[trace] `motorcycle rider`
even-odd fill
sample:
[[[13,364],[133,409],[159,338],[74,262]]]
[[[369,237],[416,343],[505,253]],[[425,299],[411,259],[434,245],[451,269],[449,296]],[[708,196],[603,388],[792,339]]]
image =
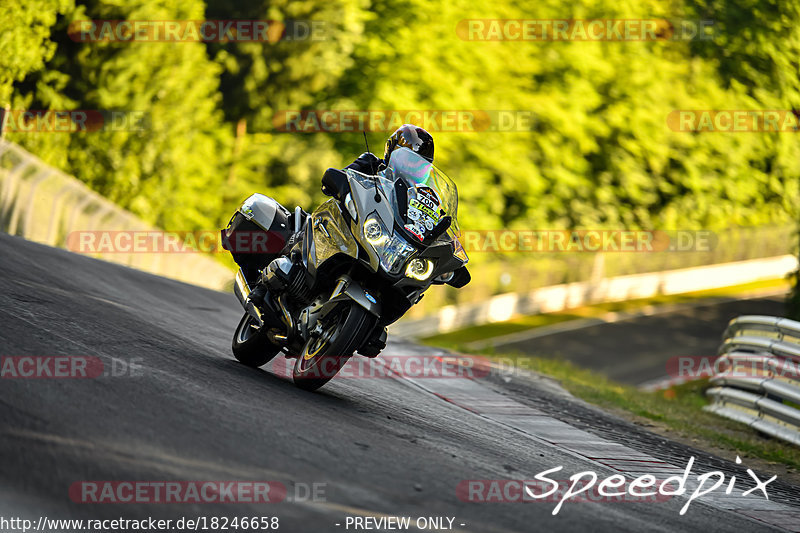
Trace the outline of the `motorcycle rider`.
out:
[[[345,167],[367,175],[374,175],[387,167],[392,153],[397,147],[406,147],[414,151],[429,162],[433,163],[434,157],[434,142],[432,136],[425,129],[409,124],[404,124],[393,133],[386,141],[383,160],[369,152],[364,152],[352,163]],[[345,183],[331,183],[326,185],[324,177],[321,191],[328,196],[335,196],[335,191],[346,190]]]
[[[434,143],[431,134],[424,129],[410,124],[404,124],[393,133],[386,141],[383,160],[369,152],[364,152],[353,162],[345,167],[367,175],[374,175],[387,167],[392,153],[397,147],[405,147],[411,149],[429,162],[433,163],[434,155]],[[263,271],[255,287],[247,297],[258,307],[263,307],[264,299],[268,291],[267,279],[269,270],[280,269],[287,273],[293,262],[283,254],[271,262]],[[322,191],[325,195],[334,197],[340,201],[344,199],[338,196],[338,192],[347,190],[346,175],[338,173],[326,173],[322,181]],[[298,243],[303,233],[298,232],[287,244],[287,248],[292,248]],[[329,180],[342,180],[341,184],[328,181]]]

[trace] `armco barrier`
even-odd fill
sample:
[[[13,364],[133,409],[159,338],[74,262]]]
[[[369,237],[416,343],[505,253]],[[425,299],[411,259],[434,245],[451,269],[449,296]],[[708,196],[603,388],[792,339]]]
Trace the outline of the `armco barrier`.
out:
[[[704,409],[719,415],[748,425],[761,432],[800,446],[800,322],[778,317],[755,316],[742,316],[732,320],[727,327],[715,366],[715,374],[711,380],[713,387],[706,392],[713,402]]]
[[[149,225],[90,189],[80,181],[46,164],[36,157],[13,143],[0,139],[0,230],[37,242],[52,246],[65,247],[67,235],[74,231],[161,231],[156,227]],[[199,253],[99,253],[92,256],[156,274],[213,289],[221,289],[231,284],[234,273],[214,260]]]

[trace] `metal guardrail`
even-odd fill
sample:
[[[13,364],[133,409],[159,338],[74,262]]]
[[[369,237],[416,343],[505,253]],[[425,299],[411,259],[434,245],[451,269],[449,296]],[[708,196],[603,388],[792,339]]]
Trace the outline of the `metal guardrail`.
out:
[[[147,223],[90,189],[82,182],[48,165],[16,144],[0,139],[0,231],[52,246],[66,247],[68,235],[75,231],[163,231]],[[233,272],[211,258],[199,253],[98,253],[91,256],[208,288],[221,289],[231,284]]]
[[[743,423],[761,432],[800,446],[800,322],[778,317],[753,315],[739,317],[731,321],[726,329],[715,363],[715,373],[711,380],[713,386],[706,393],[713,401],[703,409],[729,419]]]

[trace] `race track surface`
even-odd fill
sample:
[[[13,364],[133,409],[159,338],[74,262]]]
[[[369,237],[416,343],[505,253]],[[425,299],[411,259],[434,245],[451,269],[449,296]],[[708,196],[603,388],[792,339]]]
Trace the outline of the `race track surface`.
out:
[[[743,511],[734,494],[727,505],[699,499],[680,517],[686,497],[651,503],[568,503],[553,517],[554,502],[482,503],[461,501],[455,491],[463,480],[526,479],[559,465],[565,468],[554,477],[560,480],[587,469],[607,477],[613,470],[577,451],[580,437],[553,445],[552,427],[573,435],[590,435],[607,448],[622,440],[628,453],[646,453],[664,461],[683,465],[692,453],[698,457],[695,472],[720,468],[737,474],[749,488],[744,468],[670,443],[571,399],[543,380],[520,377],[415,381],[397,378],[337,379],[316,393],[301,392],[285,378],[242,366],[230,354],[230,338],[241,312],[234,296],[206,290],[0,234],[0,356],[87,356],[99,358],[106,372],[125,374],[85,379],[0,378],[0,457],[0,516],[96,519],[100,518],[278,516],[281,531],[345,531],[346,516],[453,516],[453,530],[479,532],[576,531],[774,531],[767,514],[783,514],[780,523],[791,530],[799,491],[779,480],[770,486],[770,501]],[[266,504],[130,503],[75,503],[70,497],[70,486],[85,481],[132,481],[267,480],[282,483],[289,492],[286,501]],[[430,350],[395,341],[386,348],[386,354],[430,354]],[[493,411],[485,405],[519,403],[512,414]],[[318,483],[325,493],[304,499],[305,487]],[[471,409],[471,400],[486,397],[482,408]],[[450,396],[431,392],[442,386]]]

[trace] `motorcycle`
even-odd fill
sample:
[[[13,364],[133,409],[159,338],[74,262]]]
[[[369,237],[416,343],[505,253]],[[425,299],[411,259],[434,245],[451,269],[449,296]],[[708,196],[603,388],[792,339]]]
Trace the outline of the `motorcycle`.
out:
[[[460,289],[470,281],[467,256],[459,240],[456,185],[442,171],[410,149],[403,147],[394,150],[385,169],[372,176],[350,169],[327,169],[322,183],[333,196],[309,214],[298,206],[292,213],[272,198],[254,193],[241,204],[222,233],[222,243],[240,267],[235,277],[234,292],[245,311],[233,335],[232,352],[238,361],[252,367],[261,367],[279,354],[296,359],[292,372],[294,383],[302,389],[316,390],[334,377],[354,353],[375,358],[386,345],[388,326],[403,316],[432,285],[448,285]],[[268,289],[262,305],[256,305],[248,296],[261,278]]]

